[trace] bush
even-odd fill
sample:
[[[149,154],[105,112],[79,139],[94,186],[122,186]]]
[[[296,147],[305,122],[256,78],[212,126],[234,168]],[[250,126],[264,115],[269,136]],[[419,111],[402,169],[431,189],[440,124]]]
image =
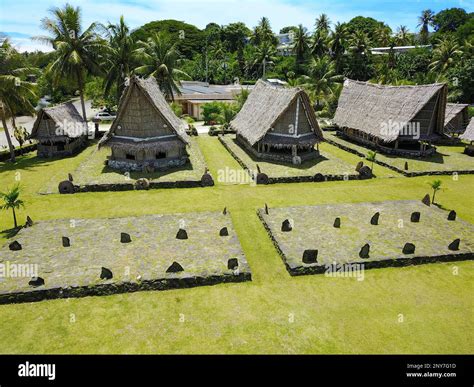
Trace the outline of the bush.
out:
[[[172,102],[170,106],[171,106],[171,108],[175,114],[176,116],[181,117],[183,113],[181,104],[180,104],[176,102]]]
[[[211,103],[207,103],[202,106],[202,113],[205,125],[215,125],[217,122],[222,110],[221,105],[221,103],[217,102],[209,102]]]

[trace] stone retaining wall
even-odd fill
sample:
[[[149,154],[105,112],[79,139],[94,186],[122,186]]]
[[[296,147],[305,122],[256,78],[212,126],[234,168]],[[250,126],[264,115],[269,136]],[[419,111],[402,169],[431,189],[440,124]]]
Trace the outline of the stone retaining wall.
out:
[[[18,156],[32,152],[37,150],[37,145],[36,143],[34,144],[29,144],[21,147],[20,149],[19,147],[15,148],[15,156]],[[5,151],[0,152],[0,161],[6,161],[10,159],[10,154],[9,150]]]

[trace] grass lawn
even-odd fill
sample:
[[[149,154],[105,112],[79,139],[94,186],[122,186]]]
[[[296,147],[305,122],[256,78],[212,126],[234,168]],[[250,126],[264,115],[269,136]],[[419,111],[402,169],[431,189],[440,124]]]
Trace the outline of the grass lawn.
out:
[[[320,149],[321,157],[314,160],[309,160],[304,162],[298,166],[260,160],[247,152],[235,142],[235,136],[223,136],[223,139],[229,147],[245,164],[251,171],[257,171],[257,163],[260,167],[261,171],[265,173],[270,177],[313,176],[318,173],[325,175],[331,174],[334,175],[358,175],[355,169],[358,162],[363,159],[354,155],[347,156],[342,154],[338,148],[327,143],[320,144]],[[390,177],[397,176],[398,174],[386,168],[375,168],[375,174],[379,177]]]
[[[96,142],[88,147],[84,150],[79,158],[81,161],[71,172],[74,179],[74,183],[79,185],[132,183],[141,177],[145,177],[152,181],[167,182],[181,181],[188,180],[199,181],[205,171],[205,164],[203,156],[196,141],[191,138],[191,145],[188,149],[190,163],[178,168],[174,168],[161,172],[156,172],[148,174],[140,172],[134,172],[126,173],[115,170],[104,165],[104,163],[111,152],[109,148],[104,147],[98,150]],[[54,176],[41,191],[41,193],[56,193],[57,191],[59,182],[67,178],[67,172],[59,176]]]
[[[381,153],[376,154],[378,160],[404,171],[405,162],[408,162],[409,168],[407,172],[443,171],[474,170],[474,158],[464,154],[464,145],[459,146],[437,146],[437,153],[432,156],[424,158],[407,158],[396,156],[385,155]],[[325,131],[324,136],[328,139],[356,150],[367,155],[368,149],[362,146],[336,136],[334,132],[329,132]]]
[[[285,184],[262,186],[217,184],[207,189],[178,189],[40,196],[35,193],[54,175],[67,175],[88,155],[84,152],[79,156],[62,160],[39,161],[33,155],[21,156],[15,170],[9,163],[0,163],[0,187],[15,184],[15,171],[20,173],[27,208],[18,213],[22,223],[28,214],[35,220],[129,216],[204,211],[221,211],[226,205],[252,272],[252,282],[167,291],[154,291],[98,297],[45,301],[37,303],[0,306],[0,353],[474,353],[474,338],[468,333],[474,330],[474,262],[440,263],[409,267],[367,270],[364,281],[347,278],[330,278],[318,275],[290,277],[255,212],[266,202],[271,207],[277,207],[372,201],[421,199],[429,190],[430,177],[379,179],[361,181]],[[464,175],[455,180],[448,176],[440,177],[444,189],[437,194],[437,200],[444,208],[455,209],[462,219],[474,223],[474,176]],[[225,166],[237,167],[217,139],[200,136],[198,140],[212,173]],[[5,212],[0,217],[0,230],[12,228],[11,214]],[[6,239],[6,232],[0,234],[0,242]]]

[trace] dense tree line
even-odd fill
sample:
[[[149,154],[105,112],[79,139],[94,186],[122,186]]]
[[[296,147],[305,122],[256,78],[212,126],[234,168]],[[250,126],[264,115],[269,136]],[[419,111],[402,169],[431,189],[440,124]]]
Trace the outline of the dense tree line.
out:
[[[35,38],[50,45],[54,50],[49,53],[17,53],[7,38],[2,39],[0,50],[0,92],[2,124],[8,131],[6,119],[20,114],[31,113],[39,95],[51,95],[55,103],[77,94],[81,100],[85,117],[84,98],[92,98],[96,104],[115,106],[131,74],[155,77],[165,95],[171,100],[179,92],[178,85],[180,80],[189,79],[225,84],[237,81],[242,84],[250,84],[261,78],[278,78],[307,89],[320,117],[333,114],[344,77],[393,85],[444,82],[449,83],[450,101],[472,102],[474,98],[474,14],[459,8],[446,9],[436,13],[426,9],[419,15],[417,31],[411,31],[405,26],[400,26],[394,31],[385,23],[369,17],[358,16],[346,23],[334,23],[324,14],[317,17],[311,32],[302,25],[285,27],[278,32],[290,34],[293,44],[286,56],[279,52],[279,42],[269,20],[264,16],[253,29],[240,22],[221,26],[215,23],[208,24],[203,30],[180,21],[166,20],[150,22],[132,32],[123,16],[116,24],[93,23],[88,26],[81,25],[81,9],[67,4],[53,9],[40,23],[46,35]],[[416,45],[420,47],[403,53],[396,53],[394,46]],[[375,47],[390,47],[387,55],[374,55],[370,50]],[[36,84],[28,81],[32,74],[38,77]]]

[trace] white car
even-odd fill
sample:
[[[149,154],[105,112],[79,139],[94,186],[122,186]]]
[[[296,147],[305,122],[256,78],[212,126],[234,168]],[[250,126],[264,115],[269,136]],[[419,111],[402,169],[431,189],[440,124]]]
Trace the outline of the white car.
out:
[[[115,120],[116,116],[117,115],[109,113],[107,112],[100,112],[96,114],[95,118],[96,120],[105,121],[111,121]]]

